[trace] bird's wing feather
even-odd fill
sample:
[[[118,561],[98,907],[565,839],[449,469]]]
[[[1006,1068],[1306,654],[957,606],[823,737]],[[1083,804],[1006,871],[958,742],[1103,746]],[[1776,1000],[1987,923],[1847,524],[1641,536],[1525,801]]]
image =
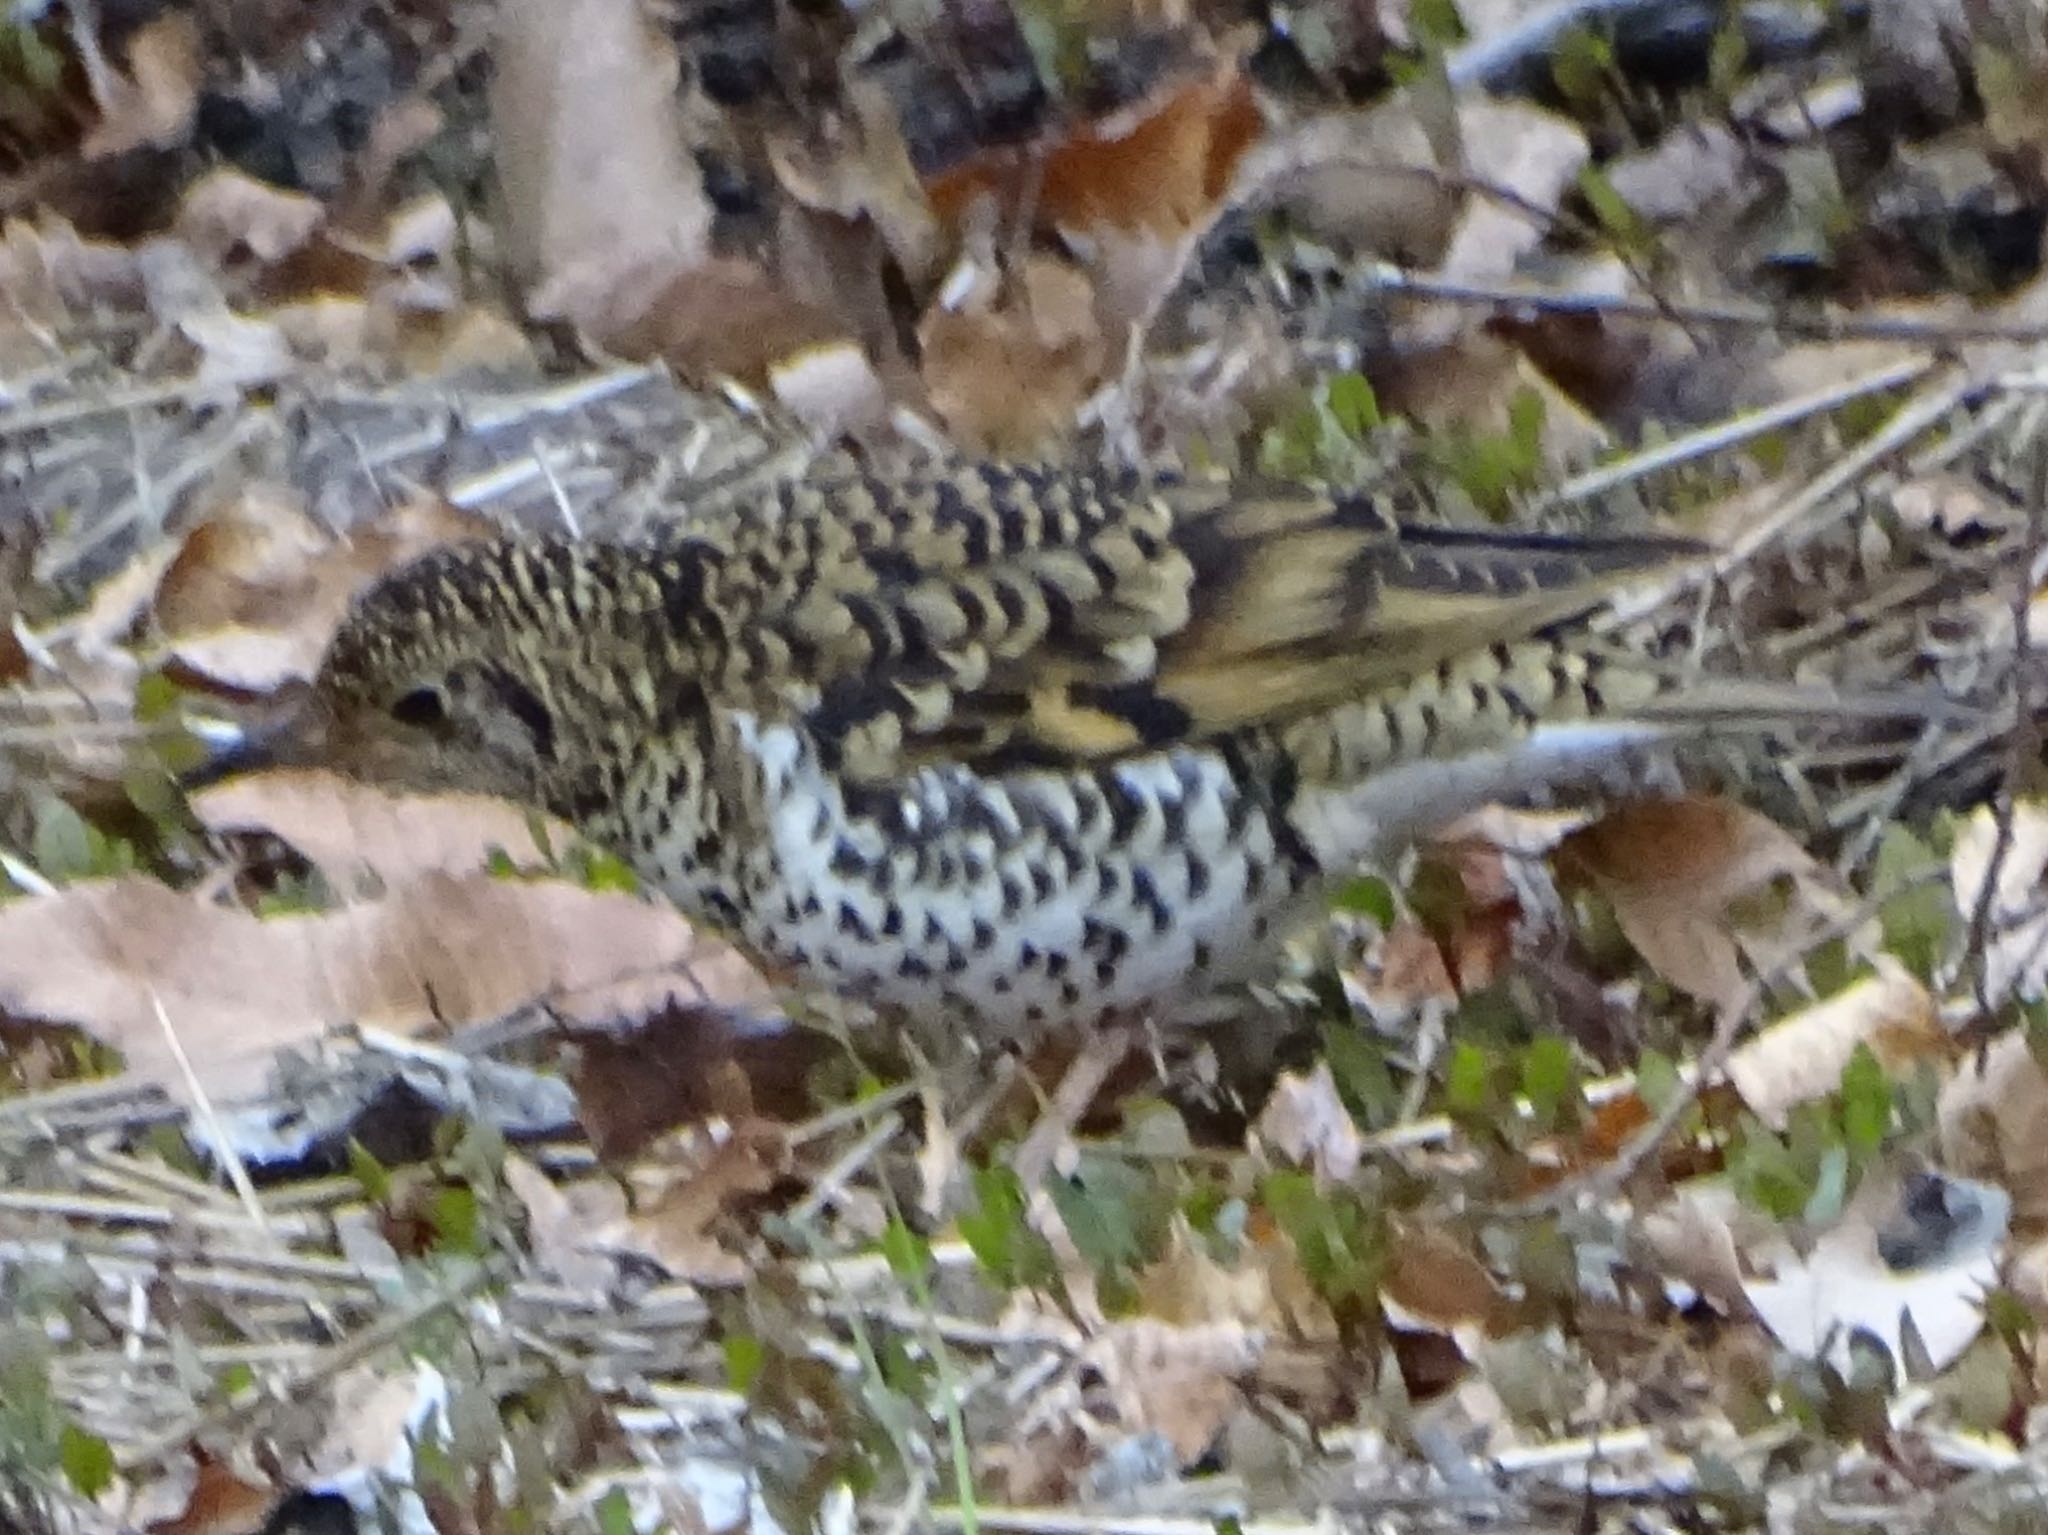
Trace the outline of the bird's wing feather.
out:
[[[1304,490],[1151,483],[1131,476],[976,466],[916,483],[851,478],[797,486],[728,526],[698,534],[712,557],[699,579],[700,610],[723,614],[722,669],[707,681],[715,699],[803,719],[856,777],[884,777],[922,761],[948,759],[977,766],[1098,759],[1295,719],[1403,684],[1462,654],[1524,637],[1595,606],[1618,585],[1702,556],[1699,544],[1660,536],[1574,537],[1399,524],[1373,497],[1335,497]]]

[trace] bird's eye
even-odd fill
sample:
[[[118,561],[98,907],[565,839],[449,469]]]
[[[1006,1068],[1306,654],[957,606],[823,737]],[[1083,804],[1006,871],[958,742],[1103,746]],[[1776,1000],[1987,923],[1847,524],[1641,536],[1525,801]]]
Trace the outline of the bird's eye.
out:
[[[390,716],[401,724],[418,727],[432,727],[445,723],[448,713],[446,696],[441,688],[429,685],[412,689],[395,698],[389,706]]]

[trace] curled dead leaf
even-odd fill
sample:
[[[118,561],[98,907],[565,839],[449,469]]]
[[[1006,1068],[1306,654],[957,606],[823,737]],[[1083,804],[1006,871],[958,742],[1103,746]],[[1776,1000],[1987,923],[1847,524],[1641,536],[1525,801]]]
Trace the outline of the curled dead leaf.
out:
[[[1627,805],[1568,837],[1558,848],[1559,871],[1591,879],[1610,901],[1621,929],[1646,962],[1670,984],[1719,1007],[1736,1005],[1747,989],[1730,905],[1782,876],[1790,876],[1812,900],[1824,886],[1822,869],[1792,835],[1760,815],[1725,800],[1695,797]]]
[[[1339,1183],[1353,1176],[1363,1157],[1363,1138],[1338,1095],[1334,1077],[1326,1062],[1319,1062],[1312,1073],[1282,1072],[1257,1120],[1257,1135],[1291,1161],[1310,1166],[1319,1180]]]
[[[1994,1182],[2013,1197],[2015,1228],[2033,1240],[2048,1234],[2048,1141],[2041,1129],[2048,1121],[2048,1076],[2023,1031],[2015,1030],[1992,1042],[1962,1066],[1945,1085],[1938,1102],[1938,1121],[1945,1164],[1959,1174]]]
[[[1856,1048],[1867,1045],[1891,1074],[1903,1073],[1919,1062],[1946,1060],[1954,1045],[1939,1018],[1934,1000],[1917,978],[1890,956],[1879,956],[1876,973],[1835,995],[1765,1027],[1730,1054],[1726,1073],[1753,1113],[1774,1129],[1782,1129],[1792,1106],[1835,1092]]]
[[[1026,186],[1036,184],[1035,216],[1043,229],[1085,234],[1103,227],[1180,234],[1204,224],[1230,185],[1239,161],[1264,129],[1249,81],[1234,61],[1226,60],[1202,77],[1171,81],[1143,101],[1078,128],[1058,144],[1029,156],[1008,150],[989,151],[952,168],[926,184],[931,203],[948,226],[959,230],[976,203],[993,196],[1004,208],[1016,208]]]
[[[1012,292],[998,297],[989,283],[960,309],[934,308],[921,325],[924,376],[933,403],[958,443],[969,450],[1027,457],[1042,453],[1075,430],[1079,408],[1098,377],[1106,355],[1093,308],[1093,289],[1085,274],[1047,256],[1028,257]]]
[[[326,215],[319,202],[306,194],[270,185],[233,168],[222,167],[195,181],[182,198],[173,226],[175,235],[208,261],[221,266],[240,253],[267,267],[302,247],[322,224]]]
[[[92,160],[139,148],[171,146],[185,140],[194,118],[203,71],[200,30],[190,14],[169,10],[144,24],[129,40],[127,52],[128,74],[125,78],[105,69],[89,70],[102,117],[81,143],[81,154]]]
[[[385,572],[443,543],[486,535],[489,523],[429,496],[402,502],[343,539],[313,519],[294,490],[261,483],[247,487],[190,534],[163,575],[156,602],[156,617],[172,651],[185,665],[237,688],[261,692],[286,681],[310,677],[355,592]]]
[[[2048,875],[2048,807],[2029,801],[2012,805],[2006,830],[2002,834],[1997,809],[1981,805],[1957,831],[1951,861],[1951,881],[1958,911],[1972,918],[1982,906],[1987,914],[1984,961],[1984,987],[1994,1005],[2015,994],[2032,1000],[2048,988],[2048,915],[2038,911],[2040,889]]]

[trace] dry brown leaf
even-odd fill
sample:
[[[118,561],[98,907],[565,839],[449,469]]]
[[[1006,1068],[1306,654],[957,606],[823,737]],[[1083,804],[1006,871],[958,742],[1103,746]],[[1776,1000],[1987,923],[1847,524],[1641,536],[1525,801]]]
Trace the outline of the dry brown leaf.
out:
[[[403,502],[342,539],[313,519],[295,491],[261,483],[248,487],[188,537],[161,581],[155,615],[172,651],[185,665],[238,688],[261,692],[289,680],[310,677],[356,591],[387,571],[443,543],[489,534],[489,523],[429,496]]]
[[[1026,187],[1035,188],[1034,215],[1047,231],[1086,235],[1104,228],[1178,235],[1204,225],[1230,184],[1238,162],[1262,133],[1263,124],[1247,78],[1232,60],[1202,78],[1172,83],[1143,102],[1081,127],[1059,144],[1027,154],[1009,150],[989,151],[949,170],[926,185],[932,205],[951,228],[959,231],[979,201],[994,196],[1003,208],[1016,208]]]
[[[1513,204],[1497,195],[1469,197],[1439,267],[1443,275],[1473,282],[1499,281],[1512,276],[1521,257],[1541,244],[1546,233],[1541,220],[1530,217],[1530,209],[1555,212],[1591,153],[1584,132],[1571,120],[1524,103],[1484,98],[1461,103],[1458,112],[1467,183],[1512,193]]]
[[[678,67],[673,49],[650,25],[636,0],[512,0],[500,8],[491,97],[506,215],[506,242],[516,267],[531,275],[535,312],[562,315],[606,344],[638,315],[629,302],[619,308],[622,281],[635,277],[643,294],[658,291],[670,277],[700,265],[709,253],[712,211],[698,172],[682,145],[674,95]]]
[[[1255,1368],[1263,1351],[1263,1339],[1235,1322],[1181,1327],[1148,1318],[1117,1321],[1087,1343],[1082,1360],[1097,1369],[1116,1408],[1119,1424],[1127,1434],[1158,1433],[1170,1443],[1180,1465],[1192,1463],[1207,1452],[1223,1424],[1242,1399],[1241,1383]]]
[[[326,1434],[307,1454],[307,1467],[323,1480],[378,1470],[403,1479],[410,1469],[412,1448],[429,1418],[440,1418],[445,1437],[446,1384],[439,1371],[423,1360],[410,1363],[382,1360],[350,1366],[334,1377],[329,1390],[331,1400],[324,1415]]]
[[[307,1045],[333,1027],[360,1024],[402,1035],[494,1019],[543,1001],[578,1019],[642,1015],[664,998],[701,995],[693,964],[726,952],[699,938],[676,913],[623,895],[594,893],[566,883],[421,877],[383,898],[330,912],[260,919],[136,877],[80,884],[0,907],[0,1007],[21,1018],[76,1025],[124,1054],[131,1073],[189,1099],[178,1053],[190,1061],[201,1092],[227,1099],[253,1094],[276,1050]]]
[[[1412,1227],[1401,1232],[1392,1249],[1392,1262],[1382,1288],[1383,1300],[1391,1306],[1390,1318],[1407,1326],[1427,1328],[1453,1337],[1468,1354],[1480,1338],[1504,1331],[1513,1323],[1513,1306],[1484,1265],[1456,1239],[1438,1230]]]
[[[1835,1092],[1841,1084],[1842,1073],[1859,1045],[1868,1045],[1889,1073],[1899,1074],[1924,1061],[1943,1061],[1952,1051],[1952,1041],[1940,1022],[1934,1000],[1917,978],[1889,956],[1878,957],[1878,973],[1825,1000],[1771,1024],[1731,1053],[1726,1073],[1750,1109],[1773,1129],[1783,1129],[1792,1106]]]
[[[2037,802],[2021,802],[2010,808],[2009,835],[2001,837],[1998,813],[1990,806],[1980,806],[1957,831],[1951,859],[1951,882],[1958,911],[1974,917],[1996,870],[1996,883],[1988,902],[1984,962],[1984,987],[1993,1006],[2015,993],[2026,999],[2038,998],[2048,986],[2048,916],[2038,911],[2040,890],[2048,874],[2048,808]]]
[[[1229,1268],[1215,1260],[1195,1238],[1182,1217],[1176,1216],[1165,1252],[1138,1275],[1135,1283],[1143,1314],[1169,1324],[1187,1326],[1232,1322],[1254,1329],[1282,1328],[1288,1320],[1276,1302],[1269,1273],[1263,1263],[1245,1260]]]
[[[1998,1184],[2012,1196],[2015,1229],[2033,1240],[2048,1234],[2048,1137],[2041,1132],[2048,1123],[2048,1078],[2022,1030],[2015,1030],[1990,1043],[1946,1082],[1938,1103],[1938,1121],[1945,1166],[1956,1173]]]
[[[176,1515],[145,1525],[146,1535],[254,1535],[263,1528],[281,1496],[273,1487],[243,1480],[227,1463],[201,1450],[194,1449],[195,1475],[183,1508]]]
[[[956,442],[968,451],[1020,456],[1041,454],[1073,431],[1080,406],[1098,377],[1106,355],[1094,308],[1094,291],[1086,275],[1048,256],[1028,257],[1012,292],[996,297],[992,282],[960,309],[935,308],[922,323],[923,371],[930,397]]]
[[[542,826],[554,850],[572,846],[576,834],[563,824],[502,800],[463,794],[400,796],[317,769],[281,769],[239,776],[211,786],[190,797],[190,806],[207,829],[217,832],[265,831],[293,845],[337,890],[353,890],[368,879],[385,886],[399,885],[426,873],[464,875],[486,870],[495,852],[502,852],[517,868],[539,868],[546,858],[533,833]]]
[[[90,160],[148,146],[166,147],[183,142],[191,128],[203,74],[200,31],[189,14],[170,10],[143,25],[128,42],[128,77],[98,71],[94,82],[101,120],[83,139],[80,152]]]
[[[703,384],[728,376],[756,385],[766,381],[771,364],[809,348],[844,341],[848,328],[834,317],[791,298],[769,275],[747,262],[718,257],[688,271],[668,275],[641,290],[637,302],[621,299],[616,312],[633,316],[608,343],[624,356],[662,358],[693,382]]]
[[[559,1186],[524,1157],[508,1153],[501,1171],[506,1185],[525,1209],[527,1242],[541,1267],[572,1289],[600,1292],[615,1276],[615,1263],[598,1250],[591,1234],[626,1218],[625,1192],[610,1178],[590,1178]]]
[[[1318,1180],[1335,1183],[1349,1179],[1356,1171],[1363,1157],[1363,1138],[1343,1104],[1328,1063],[1319,1061],[1312,1073],[1282,1072],[1257,1120],[1257,1134],[1290,1161],[1311,1166]]]
[[[1644,1214],[1638,1227],[1642,1249],[1661,1274],[1681,1281],[1730,1312],[1737,1311],[1745,1304],[1744,1277],[1731,1196],[1725,1185],[1681,1188],[1662,1204]]]
[[[715,1118],[796,1123],[820,1111],[812,1089],[813,1073],[837,1048],[825,1033],[793,1026],[777,1012],[764,984],[735,954],[726,959],[707,959],[699,971],[713,995],[733,999],[729,1006],[682,1003],[660,1009],[629,1029],[588,1031],[577,1037],[572,1075],[579,1119],[598,1153],[609,1161],[631,1156],[670,1130]]]
[[[1456,228],[1462,200],[1449,169],[1411,94],[1404,92],[1365,111],[1327,115],[1290,134],[1257,157],[1262,163],[1249,178],[1270,183],[1289,218],[1314,236],[1356,251],[1424,269],[1435,267]]]
[[[1512,413],[1520,396],[1533,392],[1544,404],[1540,441],[1544,461],[1553,466],[1585,461],[1610,442],[1607,431],[1541,370],[1523,350],[1487,334],[1468,330],[1445,344],[1402,354],[1375,374],[1375,388],[1384,409],[1406,416],[1433,431],[1459,427],[1485,437],[1504,438],[1512,431]]]
[[[678,1277],[700,1283],[728,1284],[747,1277],[747,1263],[718,1244],[710,1229],[732,1203],[770,1190],[790,1164],[787,1140],[777,1128],[743,1123],[720,1137],[698,1134],[671,1140],[672,1156],[659,1160],[642,1160],[631,1172],[633,1215],[604,1235],[610,1248],[644,1254]]]
[[[943,248],[937,215],[916,174],[902,131],[897,106],[877,82],[856,73],[843,82],[855,120],[841,126],[840,137],[826,144],[799,144],[781,139],[769,145],[769,161],[782,188],[805,207],[851,219],[866,217],[880,232],[890,254],[914,288],[922,289],[934,273]]]
[[[270,185],[233,168],[221,167],[198,179],[184,194],[172,229],[176,236],[217,267],[243,252],[263,266],[271,265],[305,245],[320,227],[326,215],[320,203],[310,196]]]
[[[1558,851],[1559,869],[1589,876],[1609,899],[1624,934],[1655,971],[1672,985],[1716,1006],[1732,1006],[1745,991],[1745,978],[1729,913],[1731,903],[1785,874],[1809,883],[1819,880],[1820,866],[1785,829],[1729,801],[1697,797],[1625,806],[1566,839]]]

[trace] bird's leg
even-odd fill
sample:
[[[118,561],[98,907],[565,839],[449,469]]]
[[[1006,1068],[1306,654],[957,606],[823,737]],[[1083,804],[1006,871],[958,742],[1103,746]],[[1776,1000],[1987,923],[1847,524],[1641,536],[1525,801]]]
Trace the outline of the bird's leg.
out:
[[[1010,1165],[1027,1191],[1036,1188],[1052,1168],[1054,1160],[1110,1075],[1144,1039],[1144,1025],[1134,1018],[1113,1017],[1088,1028],[1080,1050],[1067,1067],[1033,1127],[1012,1153]]]

